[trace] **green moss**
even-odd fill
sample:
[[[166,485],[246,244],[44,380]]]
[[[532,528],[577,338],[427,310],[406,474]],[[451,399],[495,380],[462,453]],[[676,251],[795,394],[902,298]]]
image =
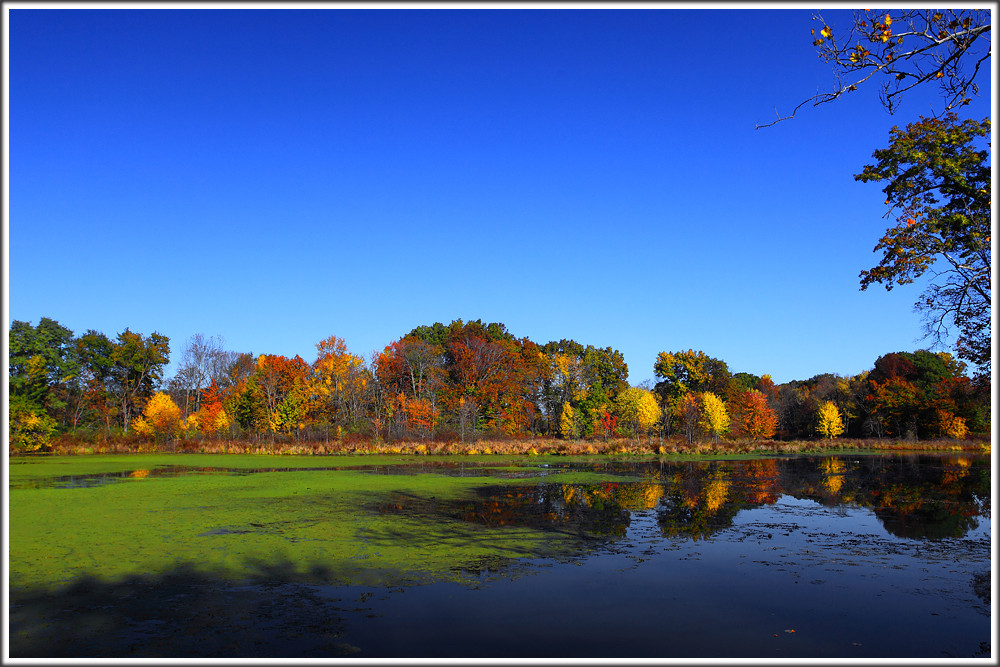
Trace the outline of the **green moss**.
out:
[[[303,575],[321,570],[329,583],[380,584],[424,579],[461,578],[462,566],[487,559],[527,557],[555,553],[570,546],[571,537],[524,527],[485,527],[436,510],[449,502],[472,497],[474,487],[498,482],[495,477],[434,474],[372,474],[372,468],[418,462],[421,457],[292,457],[204,455],[127,455],[91,457],[55,457],[10,465],[9,519],[11,587],[62,585],[83,574],[117,581],[130,575],[162,573],[183,564],[238,579],[271,563],[293,563]],[[254,470],[273,468],[319,468],[333,466],[364,466],[366,470],[289,470],[274,472],[192,474],[155,476],[169,466]],[[149,470],[145,477],[115,477],[115,482],[80,488],[46,488],[47,482],[57,477],[92,478],[101,473],[124,473]],[[417,499],[426,512],[393,512],[393,498]]]

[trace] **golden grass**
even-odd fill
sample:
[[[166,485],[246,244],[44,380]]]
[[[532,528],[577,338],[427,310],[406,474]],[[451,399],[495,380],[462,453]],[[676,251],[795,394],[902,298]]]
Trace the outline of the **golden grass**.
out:
[[[789,454],[853,451],[971,451],[989,454],[992,446],[988,438],[957,440],[941,439],[921,441],[908,441],[888,439],[847,439],[794,441],[739,439],[688,443],[685,439],[676,436],[667,438],[616,438],[608,440],[565,440],[551,437],[480,439],[469,442],[422,440],[395,440],[387,442],[356,437],[320,441],[276,440],[251,441],[226,439],[182,440],[163,443],[135,438],[120,438],[112,441],[78,442],[64,436],[54,442],[51,451],[56,454],[81,454],[181,452],[219,454],[333,455],[344,454],[378,455],[393,454],[420,455],[481,455],[528,456],[545,455],[578,456],[598,455],[611,456],[639,456]]]

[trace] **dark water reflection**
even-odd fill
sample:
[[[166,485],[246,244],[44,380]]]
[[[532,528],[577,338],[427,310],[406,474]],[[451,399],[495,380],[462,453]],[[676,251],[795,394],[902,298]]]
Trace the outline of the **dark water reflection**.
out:
[[[826,507],[868,507],[891,535],[917,539],[961,538],[977,527],[990,512],[990,480],[987,460],[968,457],[911,456],[849,458],[829,457],[676,463],[652,462],[593,464],[582,468],[639,480],[578,484],[549,483],[492,485],[477,488],[478,498],[449,504],[426,503],[424,499],[401,495],[379,506],[379,512],[411,514],[433,512],[489,526],[520,525],[612,539],[624,535],[635,512],[654,509],[663,535],[703,539],[729,527],[739,511],[772,505],[782,496],[813,500]]]
[[[323,573],[304,581],[293,566],[269,566],[238,589],[189,571],[126,582],[156,602],[152,608],[109,584],[86,581],[56,603],[30,598],[20,600],[22,619],[35,613],[58,630],[63,611],[76,652],[52,653],[51,646],[23,645],[17,655],[328,657],[585,658],[836,658],[991,657],[991,477],[988,457],[923,455],[818,457],[684,463],[611,461],[571,467],[608,476],[600,483],[560,483],[548,474],[564,466],[526,467],[538,479],[490,482],[462,500],[445,501],[398,492],[369,508],[385,516],[418,517],[475,524],[486,530],[523,526],[573,537],[579,547],[571,553],[533,559],[484,558],[454,565],[471,578],[472,584],[441,583],[404,588],[330,587]],[[116,609],[115,620],[99,619],[113,630],[98,636],[78,629],[89,617],[86,609]],[[359,537],[374,548],[400,538],[373,531]],[[451,474],[470,474],[467,466],[450,466]],[[432,462],[421,470],[441,473]]]

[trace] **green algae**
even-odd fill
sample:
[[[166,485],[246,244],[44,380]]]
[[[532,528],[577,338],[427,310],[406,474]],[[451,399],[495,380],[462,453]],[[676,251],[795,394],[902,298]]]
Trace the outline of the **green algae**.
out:
[[[240,580],[280,563],[283,570],[294,569],[303,578],[331,584],[388,585],[437,580],[462,580],[479,571],[479,564],[572,553],[585,536],[538,525],[484,525],[462,518],[463,510],[482,488],[499,483],[531,486],[539,483],[582,484],[635,480],[650,470],[627,459],[617,461],[602,457],[520,456],[439,456],[389,455],[326,456],[174,454],[134,454],[122,455],[22,457],[9,460],[9,569],[11,587],[64,586],[85,576],[112,581],[185,569]]]
[[[390,474],[427,461],[405,456],[315,457],[311,456],[196,455],[131,455],[14,460],[9,467],[9,567],[11,587],[63,586],[81,577],[98,577],[111,581],[185,568],[239,580],[274,563],[291,564],[303,578],[321,571],[323,583],[381,585],[446,579],[461,580],[477,563],[550,555],[571,549],[576,537],[523,526],[482,526],[436,509],[473,497],[476,488],[495,482],[497,472],[524,471],[522,461],[494,457],[489,460],[436,461],[416,474]],[[609,476],[534,467],[527,471],[574,482]],[[114,484],[51,486],[51,480],[96,478],[113,474]],[[422,511],[392,511],[400,497],[415,501]]]

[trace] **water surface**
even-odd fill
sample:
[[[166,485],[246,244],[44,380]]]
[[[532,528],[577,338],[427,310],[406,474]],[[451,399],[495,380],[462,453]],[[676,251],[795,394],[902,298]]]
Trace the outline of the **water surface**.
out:
[[[780,458],[708,462],[511,460],[456,463],[406,459],[387,465],[247,465],[236,468],[167,464],[101,474],[36,476],[11,482],[11,656],[357,657],[642,658],[746,657],[929,658],[990,657],[990,472],[988,459],[965,456],[894,456]],[[102,493],[93,507],[122,502],[118,529],[79,513],[104,535],[81,531],[68,538],[54,520],[19,526],[32,502],[74,516],[65,505],[82,507]],[[49,585],[40,585],[27,571],[51,568]],[[59,574],[75,556],[77,565],[69,577]],[[111,545],[117,550],[114,562],[101,554]]]

